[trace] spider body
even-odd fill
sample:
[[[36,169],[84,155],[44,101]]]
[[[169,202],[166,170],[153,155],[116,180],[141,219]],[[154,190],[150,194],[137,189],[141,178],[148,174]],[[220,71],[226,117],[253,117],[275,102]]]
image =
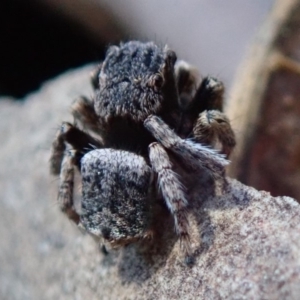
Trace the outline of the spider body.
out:
[[[146,118],[151,115],[159,115],[167,119],[168,124],[173,121],[174,125],[178,122],[170,116],[170,112],[174,112],[179,109],[178,102],[173,100],[178,98],[175,86],[174,67],[176,56],[174,52],[170,50],[161,48],[152,43],[129,42],[124,44],[119,47],[114,46],[109,48],[105,60],[102,64],[101,69],[98,75],[99,81],[96,91],[94,107],[96,113],[103,121],[103,127],[102,137],[105,141],[105,145],[112,148],[117,149],[127,150],[144,154],[148,153],[148,145],[155,140],[151,134],[146,130],[143,123]]]
[[[176,65],[176,54],[166,47],[162,48],[151,42],[146,43],[133,41],[108,48],[105,60],[99,66],[92,78],[95,94],[93,101],[83,98],[78,99],[72,107],[73,116],[84,129],[64,122],[53,143],[51,161],[51,170],[53,174],[60,174],[60,183],[58,199],[61,208],[71,220],[81,225],[90,233],[101,238],[113,246],[123,245],[139,239],[151,236],[152,201],[157,185],[174,219],[175,227],[185,254],[191,255],[189,239],[187,214],[188,210],[188,200],[183,186],[174,171],[169,157],[171,153],[184,165],[191,169],[203,168],[215,178],[222,178],[227,160],[217,152],[208,146],[218,140],[222,143],[225,154],[229,154],[234,145],[234,136],[229,123],[222,112],[223,85],[215,79],[208,77],[200,81],[195,69],[179,61]],[[81,214],[77,213],[73,201],[73,188],[74,166],[80,170],[82,179],[82,187]],[[217,116],[214,125],[210,126],[210,115]],[[231,135],[230,139],[220,137],[223,133]],[[228,130],[218,130],[222,123]],[[217,114],[208,113],[218,110]],[[226,119],[226,123],[217,121]]]

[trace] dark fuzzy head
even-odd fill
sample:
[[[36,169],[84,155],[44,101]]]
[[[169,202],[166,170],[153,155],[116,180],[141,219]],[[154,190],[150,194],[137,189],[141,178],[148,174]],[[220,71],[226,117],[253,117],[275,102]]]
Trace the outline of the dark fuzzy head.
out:
[[[172,51],[166,48],[161,48],[152,42],[144,43],[136,41],[132,41],[118,46],[111,46],[108,50],[99,75],[99,89],[96,96],[95,103],[95,109],[97,114],[101,117],[108,120],[113,117],[128,117],[134,121],[138,122],[142,121],[148,116],[152,114],[157,114],[164,109],[164,104],[167,100],[165,96],[166,90],[170,88],[170,81],[173,86],[173,89],[176,90],[174,78],[174,66],[176,59],[176,54]]]

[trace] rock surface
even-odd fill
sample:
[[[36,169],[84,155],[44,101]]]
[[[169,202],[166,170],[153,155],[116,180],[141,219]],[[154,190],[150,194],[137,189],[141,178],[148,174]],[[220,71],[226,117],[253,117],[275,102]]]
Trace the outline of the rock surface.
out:
[[[237,144],[232,157],[233,162],[229,169],[229,174],[244,183],[253,186],[258,189],[268,190],[274,197],[283,195],[290,196],[300,201],[300,137],[299,133],[300,123],[300,51],[300,0],[289,0],[283,1],[277,0],[273,8],[261,27],[236,77],[235,83],[227,104],[227,114],[236,132]]]
[[[186,266],[183,262],[173,229],[172,219],[164,209],[157,220],[158,231],[152,243],[131,245],[103,256],[95,242],[89,235],[82,233],[60,213],[56,204],[57,180],[49,175],[48,164],[51,142],[61,121],[71,119],[68,114],[69,104],[80,94],[92,95],[87,76],[92,67],[88,66],[59,77],[43,86],[41,90],[28,96],[23,103],[3,99],[0,103],[1,144],[0,151],[0,295],[1,299],[185,299],[298,299],[300,291],[300,206],[293,198],[284,197],[272,198],[268,192],[260,192],[229,178],[226,187],[215,189],[208,180],[190,187],[192,242],[196,263],[191,267]]]

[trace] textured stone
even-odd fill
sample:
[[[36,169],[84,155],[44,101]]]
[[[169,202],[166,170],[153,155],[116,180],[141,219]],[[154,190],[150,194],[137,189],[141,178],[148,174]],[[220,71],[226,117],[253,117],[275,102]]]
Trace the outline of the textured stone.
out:
[[[104,256],[93,239],[80,231],[60,213],[56,204],[57,180],[49,175],[48,166],[51,142],[61,121],[70,119],[68,113],[69,105],[75,97],[82,94],[91,95],[88,80],[88,74],[92,67],[88,66],[61,76],[43,86],[40,91],[30,95],[21,103],[3,99],[0,103],[1,144],[0,153],[0,299],[178,299],[296,299],[300,293],[300,208],[297,202],[287,197],[272,198],[268,192],[260,192],[229,178],[224,191],[220,186],[216,189],[209,180],[196,175],[188,182],[192,212],[190,219],[192,230],[192,245],[195,252],[195,265],[188,268],[183,262],[176,238],[172,219],[163,207],[156,221],[157,233],[153,243],[132,245]]]

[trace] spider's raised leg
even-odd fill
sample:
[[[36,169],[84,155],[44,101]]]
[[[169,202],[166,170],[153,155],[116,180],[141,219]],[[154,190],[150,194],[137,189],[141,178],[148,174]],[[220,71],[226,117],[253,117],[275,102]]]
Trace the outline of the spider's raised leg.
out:
[[[215,110],[208,110],[200,113],[196,122],[193,129],[193,139],[198,142],[204,144],[209,145],[215,148],[220,147],[220,152],[225,154],[228,158],[230,154],[236,143],[235,136],[228,119],[225,114],[219,111]]]
[[[183,61],[178,61],[175,66],[178,90],[180,98],[180,102],[183,110],[184,111],[179,132],[180,135],[192,137],[196,141],[216,148],[218,143],[220,144],[222,153],[228,157],[235,145],[235,136],[228,119],[222,111],[223,109],[224,87],[223,83],[212,77],[205,77],[196,92],[195,86],[199,80],[195,68]]]
[[[153,143],[149,145],[149,153],[150,161],[154,170],[158,175],[158,182],[160,189],[168,207],[174,218],[175,222],[175,229],[180,239],[181,245],[186,255],[190,256],[191,253],[189,235],[188,230],[187,207],[188,203],[186,199],[183,187],[176,174],[172,170],[171,163],[167,153],[161,145],[157,143]]]
[[[156,139],[162,145],[180,157],[190,168],[195,169],[201,167],[207,169],[214,177],[224,176],[224,167],[229,163],[223,156],[213,149],[202,145],[202,144],[193,142],[185,139],[181,139],[177,134],[172,131],[169,127],[163,120],[156,116],[150,116],[144,121],[144,125]]]
[[[210,76],[205,77],[200,81],[200,75],[197,69],[193,66],[182,60],[178,60],[175,65],[175,73],[176,81],[178,92],[180,99],[181,108],[185,111],[195,112],[197,115],[201,112],[205,110],[218,110],[222,112],[223,108],[224,86],[222,82],[215,78]]]
[[[199,80],[195,73],[195,71],[193,67],[185,63],[186,64],[180,64],[177,71],[177,83],[179,95],[179,100],[182,111],[181,121],[177,131],[180,136],[186,137],[190,135],[200,113],[206,110],[214,110],[223,111],[224,86],[222,82],[212,77],[207,77],[203,78],[199,86]]]
[[[179,96],[181,109],[184,110],[190,105],[196,93],[198,85],[199,85],[200,81],[200,75],[198,70],[194,67],[188,63],[182,60],[177,60],[174,69],[176,81],[177,88]]]
[[[189,111],[193,111],[198,114],[205,110],[216,110],[223,111],[224,86],[222,82],[217,79],[213,77],[207,76],[209,77],[204,77],[190,105],[187,110]]]

